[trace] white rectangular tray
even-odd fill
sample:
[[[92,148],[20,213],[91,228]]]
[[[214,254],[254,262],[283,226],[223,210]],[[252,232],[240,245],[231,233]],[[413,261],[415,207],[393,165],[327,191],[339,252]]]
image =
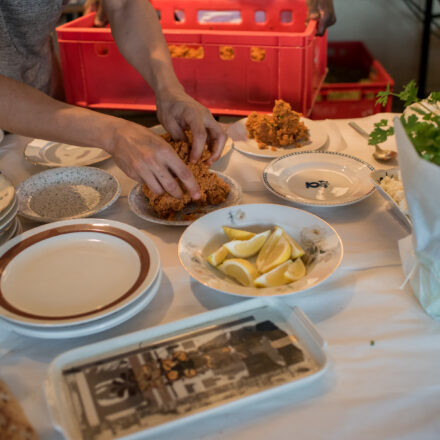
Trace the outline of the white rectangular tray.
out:
[[[304,313],[297,307],[291,308],[278,298],[256,298],[177,321],[86,346],[62,354],[51,363],[45,387],[47,400],[54,425],[70,440],[123,439],[145,439],[171,427],[177,427],[189,421],[193,422],[208,414],[219,413],[226,407],[237,407],[260,398],[269,398],[282,390],[298,387],[314,381],[327,370],[326,344]]]

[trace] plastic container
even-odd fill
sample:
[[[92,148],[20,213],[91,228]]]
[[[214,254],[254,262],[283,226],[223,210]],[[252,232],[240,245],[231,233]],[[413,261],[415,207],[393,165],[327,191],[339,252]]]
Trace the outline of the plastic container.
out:
[[[304,313],[297,307],[290,308],[281,300],[273,298],[256,298],[201,314],[182,320],[78,348],[60,355],[51,363],[46,388],[46,395],[54,425],[63,432],[65,438],[73,440],[122,439],[130,440],[150,438],[172,427],[177,428],[188,422],[196,422],[208,414],[219,416],[226,407],[230,410],[262,398],[275,399],[280,391],[301,393],[301,386],[311,386],[327,370],[325,343]]]
[[[326,37],[316,37],[316,22],[312,21],[305,25],[307,9],[305,0],[272,0],[268,3],[264,0],[257,0],[242,3],[235,0],[159,0],[151,2],[159,12],[165,37],[175,56],[181,56],[186,50],[186,58],[174,57],[173,62],[176,73],[188,93],[217,114],[246,115],[251,111],[271,112],[275,99],[281,98],[291,103],[294,109],[307,115],[312,107],[326,73],[327,47]],[[90,14],[58,27],[57,32],[67,102],[92,108],[139,110],[155,110],[154,92],[120,54],[113,39],[109,28],[93,28],[94,14]],[[239,22],[203,22],[203,11],[227,11],[240,17]]]
[[[375,60],[362,42],[328,42],[328,62],[329,72],[323,84],[311,114],[312,119],[354,118],[367,116],[377,113],[391,111],[392,99],[388,100],[387,106],[376,105],[376,96],[379,91],[384,91],[389,83],[392,90],[395,82],[379,62]]]

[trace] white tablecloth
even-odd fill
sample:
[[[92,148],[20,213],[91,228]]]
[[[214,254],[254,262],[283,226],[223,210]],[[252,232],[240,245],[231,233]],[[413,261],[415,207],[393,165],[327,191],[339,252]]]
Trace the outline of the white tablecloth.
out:
[[[440,439],[440,323],[431,319],[423,312],[408,286],[399,289],[404,281],[396,242],[408,234],[404,227],[392,216],[386,204],[377,192],[367,199],[355,205],[338,208],[318,208],[310,210],[333,225],[342,238],[345,251],[343,262],[335,274],[320,286],[292,298],[289,302],[298,305],[309,315],[328,344],[328,353],[331,364],[329,372],[318,382],[290,393],[280,393],[276,400],[263,399],[258,403],[231,412],[226,409],[222,417],[208,417],[197,423],[156,438],[161,439],[268,439],[397,439]],[[51,425],[42,389],[48,365],[54,357],[70,348],[175,320],[233,303],[239,299],[216,293],[192,280],[180,265],[177,256],[177,242],[184,229],[150,224],[137,217],[128,209],[127,194],[134,183],[109,160],[98,166],[111,172],[120,180],[123,190],[118,202],[98,216],[128,223],[141,229],[155,242],[161,254],[164,276],[157,296],[145,310],[125,324],[97,335],[73,340],[51,341],[27,338],[0,327],[0,376],[10,385],[42,439],[52,440],[62,438]],[[263,189],[259,176],[267,161],[256,160],[233,151],[215,165],[243,185],[245,202],[284,202]],[[321,121],[330,134],[329,149],[356,155],[379,168],[384,167],[371,158],[372,147],[348,126],[347,120]],[[23,160],[23,150],[28,139],[9,134],[0,145],[0,169],[17,185],[30,175],[43,170]],[[373,121],[384,115],[357,120],[364,128],[371,129]],[[37,225],[24,221],[26,228]]]

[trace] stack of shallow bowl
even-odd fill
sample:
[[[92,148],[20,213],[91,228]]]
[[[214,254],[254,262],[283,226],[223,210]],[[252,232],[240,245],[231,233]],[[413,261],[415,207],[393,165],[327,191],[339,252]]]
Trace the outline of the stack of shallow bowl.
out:
[[[21,232],[21,225],[17,216],[18,208],[18,203],[14,188],[10,181],[5,176],[0,173],[0,245],[12,238]]]

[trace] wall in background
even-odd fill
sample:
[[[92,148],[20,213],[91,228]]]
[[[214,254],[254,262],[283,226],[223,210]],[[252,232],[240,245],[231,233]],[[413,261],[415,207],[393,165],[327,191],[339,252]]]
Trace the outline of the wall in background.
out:
[[[352,41],[359,40],[364,42],[374,57],[380,61],[396,82],[396,90],[400,90],[403,85],[412,79],[418,80],[420,51],[422,36],[422,24],[415,18],[402,0],[334,0],[337,18],[337,23],[329,29],[328,37],[330,41]],[[431,34],[431,44],[427,90],[440,90],[440,39]],[[435,12],[440,13],[440,2],[436,0]],[[421,7],[425,5],[425,0],[417,0]]]

